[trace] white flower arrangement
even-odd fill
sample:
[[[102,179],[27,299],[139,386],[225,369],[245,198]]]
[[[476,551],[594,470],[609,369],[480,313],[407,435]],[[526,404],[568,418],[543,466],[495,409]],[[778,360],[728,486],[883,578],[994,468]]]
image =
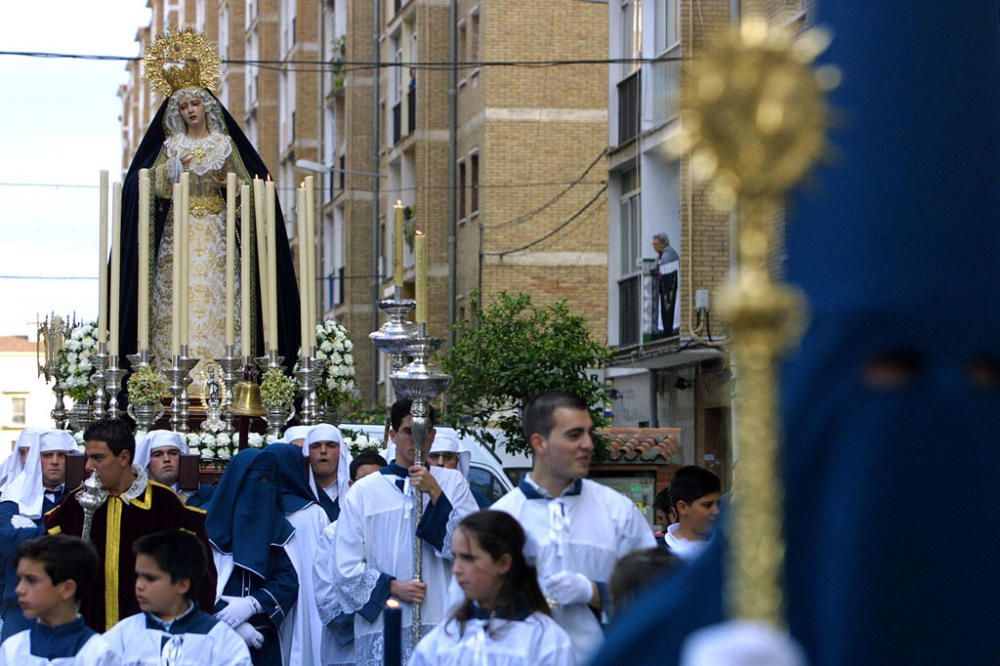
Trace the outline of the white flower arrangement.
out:
[[[356,431],[342,428],[341,432],[343,439],[343,445],[347,446],[352,455],[356,455],[366,449],[383,449],[383,442],[381,438],[373,437],[362,431]]]
[[[90,381],[94,370],[89,357],[97,352],[96,322],[81,323],[74,328],[64,346],[59,352],[57,359],[57,368],[56,372],[58,385],[75,401],[88,400],[94,398],[94,387]]]
[[[248,446],[252,448],[264,448],[264,437],[257,433],[248,433]],[[238,434],[236,437],[238,438]]]
[[[326,320],[324,323],[316,326],[316,356],[327,361],[317,393],[320,403],[329,409],[334,409],[354,394],[356,388],[354,360],[352,355],[353,345],[348,330],[342,325],[332,320]]]

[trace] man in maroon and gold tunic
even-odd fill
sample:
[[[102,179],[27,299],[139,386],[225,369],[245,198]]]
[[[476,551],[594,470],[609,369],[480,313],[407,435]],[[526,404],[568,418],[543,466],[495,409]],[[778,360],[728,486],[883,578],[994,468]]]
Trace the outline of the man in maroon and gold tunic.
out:
[[[99,632],[107,631],[121,619],[140,611],[135,595],[135,557],[131,545],[141,536],[172,529],[182,529],[197,535],[208,546],[204,526],[205,512],[185,505],[171,489],[148,479],[145,470],[132,465],[135,448],[134,436],[126,423],[117,419],[105,419],[90,426],[84,434],[88,474],[95,470],[106,493],[106,499],[93,516],[90,537],[101,559],[101,566],[90,590],[83,594],[80,610],[87,624]],[[84,513],[77,499],[79,487],[45,517],[47,532],[81,536],[83,531]],[[208,574],[202,582],[197,595],[198,604],[206,613],[214,612],[216,573],[210,561]]]

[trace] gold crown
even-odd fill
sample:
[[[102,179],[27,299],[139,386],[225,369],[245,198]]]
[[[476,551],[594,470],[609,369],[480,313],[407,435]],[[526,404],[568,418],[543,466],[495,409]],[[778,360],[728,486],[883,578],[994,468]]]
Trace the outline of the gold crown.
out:
[[[215,45],[211,43],[203,33],[197,33],[190,28],[179,32],[161,34],[146,50],[144,57],[144,75],[158,93],[166,97],[183,88],[195,86],[200,86],[215,91],[218,84],[220,60]]]

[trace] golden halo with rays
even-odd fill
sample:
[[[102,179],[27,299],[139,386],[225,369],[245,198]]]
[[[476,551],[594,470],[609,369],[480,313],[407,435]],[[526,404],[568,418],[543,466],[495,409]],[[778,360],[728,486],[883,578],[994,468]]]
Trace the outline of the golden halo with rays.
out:
[[[218,88],[220,60],[216,46],[207,39],[206,35],[188,28],[178,32],[170,32],[160,35],[146,50],[144,56],[144,75],[156,91],[165,97],[169,97],[173,92],[186,87],[200,86],[214,92]]]
[[[839,84],[840,72],[831,66],[814,69],[810,63],[829,46],[829,34],[814,28],[798,36],[785,29],[772,27],[759,20],[745,20],[739,28],[712,43],[701,56],[688,63],[681,99],[681,129],[669,149],[676,156],[689,155],[692,174],[697,181],[712,181],[715,207],[727,211],[740,196],[777,196],[798,182],[824,151],[829,112],[825,102],[825,92]]]

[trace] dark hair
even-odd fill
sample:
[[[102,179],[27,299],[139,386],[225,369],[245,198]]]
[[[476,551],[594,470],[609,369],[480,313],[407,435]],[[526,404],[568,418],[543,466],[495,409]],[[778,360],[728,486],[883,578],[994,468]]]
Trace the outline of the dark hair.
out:
[[[654,500],[654,508],[661,511],[665,514],[669,516],[670,512],[672,511],[673,507],[670,497],[670,492],[669,487],[657,493]]]
[[[709,470],[693,465],[688,465],[677,470],[671,480],[669,488],[671,506],[675,507],[680,500],[689,505],[705,495],[721,492],[721,484],[719,478]]]
[[[386,460],[380,455],[372,451],[362,451],[358,456],[353,459],[349,467],[350,477],[351,481],[355,481],[359,467],[369,465],[376,465],[381,468],[387,466]]]
[[[17,562],[24,558],[40,563],[55,586],[69,579],[76,583],[75,601],[79,601],[83,593],[89,589],[97,572],[99,564],[98,554],[91,543],[75,536],[58,534],[44,536],[20,543],[17,552]]]
[[[390,410],[390,428],[397,433],[404,418],[410,414],[413,400],[406,398],[395,401]],[[433,405],[429,405],[429,412],[430,426],[433,427],[436,421],[437,413]]]
[[[559,408],[566,408],[589,412],[589,407],[583,399],[574,394],[561,391],[550,391],[533,398],[524,409],[522,420],[523,432],[526,440],[530,441],[531,436],[536,433],[540,434],[544,437],[548,437],[554,425],[554,412]]]
[[[145,555],[153,559],[159,568],[170,576],[172,584],[187,578],[190,582],[190,586],[186,594],[186,598],[193,599],[207,568],[207,557],[205,548],[199,538],[187,531],[176,529],[145,535],[136,540],[133,545],[133,552],[137,555]]]
[[[619,559],[610,578],[608,591],[610,595],[614,614],[619,614],[650,583],[666,572],[674,569],[682,563],[677,556],[663,546],[654,548],[635,550]]]
[[[131,429],[124,420],[112,418],[106,418],[91,424],[84,432],[84,441],[101,441],[106,443],[113,455],[117,457],[121,452],[127,450],[130,454],[130,462],[134,460],[135,454],[135,440]]]
[[[496,609],[509,609],[527,613],[538,612],[551,616],[551,612],[538,583],[536,568],[528,564],[524,555],[526,536],[522,527],[514,517],[503,511],[483,510],[467,515],[458,525],[457,530],[462,530],[467,537],[473,540],[496,561],[506,554],[511,556],[511,567],[503,577],[496,601]],[[459,622],[459,635],[464,635],[465,624],[472,616],[472,601],[467,599],[453,612],[451,618]]]

